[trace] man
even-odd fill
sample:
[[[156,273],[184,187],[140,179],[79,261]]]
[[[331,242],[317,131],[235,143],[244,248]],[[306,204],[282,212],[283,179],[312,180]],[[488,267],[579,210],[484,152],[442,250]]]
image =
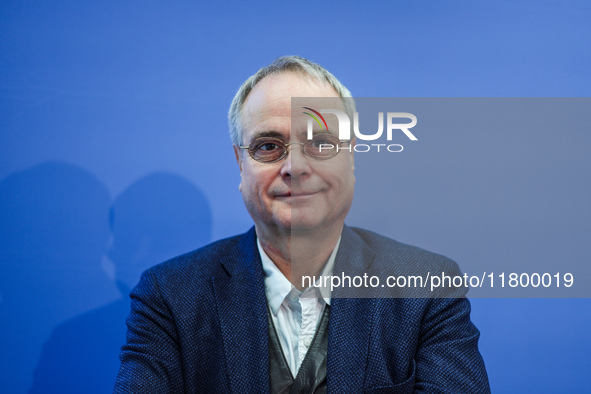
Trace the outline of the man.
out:
[[[291,112],[291,97],[351,97],[347,89],[324,68],[300,57],[282,57],[247,80],[236,94],[229,113],[231,135],[241,175],[240,192],[255,225],[247,234],[217,242],[147,270],[132,294],[132,310],[128,320],[128,337],[121,354],[122,364],[114,392],[320,392],[473,393],[490,392],[483,362],[477,348],[478,331],[469,320],[469,302],[464,298],[352,298],[350,293],[303,286],[304,276],[359,275],[369,272],[400,272],[425,265],[450,272],[458,269],[453,261],[344,224],[354,193],[354,141],[339,141],[330,125],[309,140],[301,116]],[[343,110],[351,109],[343,99]]]

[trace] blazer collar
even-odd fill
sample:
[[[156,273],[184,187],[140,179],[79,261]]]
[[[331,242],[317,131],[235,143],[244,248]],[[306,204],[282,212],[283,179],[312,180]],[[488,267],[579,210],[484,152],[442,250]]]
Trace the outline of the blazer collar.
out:
[[[365,298],[348,298],[346,288],[335,288],[332,294],[332,300],[329,324],[329,332],[327,356],[327,387],[330,392],[362,392],[365,378],[372,321],[373,311],[375,307],[375,300]],[[337,256],[333,275],[363,276],[370,268],[376,255],[363,239],[352,229],[346,226],[343,230],[341,244]]]
[[[230,249],[227,254],[220,262],[228,274],[229,276],[244,275],[251,275],[255,277],[264,275],[263,274],[261,263],[256,243],[256,235],[255,228],[254,226],[247,232],[239,237],[233,248]]]
[[[260,259],[256,246],[254,227],[242,236],[221,262],[228,275],[217,276],[212,278],[217,309],[222,335],[231,392],[269,392],[268,335],[267,306],[264,288],[264,278]]]
[[[335,276],[338,272],[339,276],[343,272],[350,275],[363,275],[363,273],[367,272],[372,265],[375,254],[362,238],[350,227],[345,225],[341,237],[341,244],[338,251],[335,263],[334,272]]]
[[[219,317],[227,368],[232,392],[269,392],[269,369],[267,307],[264,285],[264,275],[256,244],[254,227],[242,236],[221,262],[228,275],[212,277],[213,282],[217,311]],[[338,297],[342,290],[337,288],[332,294],[329,330],[327,372],[328,389],[335,392],[358,391],[362,390],[367,362],[372,311],[374,304],[372,299],[359,299]],[[349,227],[344,226],[340,245],[336,258],[333,275],[363,275],[371,265],[375,254],[358,234]]]

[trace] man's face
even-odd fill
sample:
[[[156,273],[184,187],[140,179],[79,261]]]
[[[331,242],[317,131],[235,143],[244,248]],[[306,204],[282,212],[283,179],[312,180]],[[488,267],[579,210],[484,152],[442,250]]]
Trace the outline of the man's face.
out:
[[[235,149],[241,172],[241,182],[240,187],[246,207],[259,230],[276,231],[326,229],[342,225],[352,203],[355,179],[353,172],[353,154],[346,150],[340,152],[333,158],[326,160],[318,160],[305,156],[300,149],[300,145],[292,145],[286,158],[274,163],[261,163],[251,158],[247,150]],[[242,118],[243,130],[242,141],[244,145],[248,145],[259,135],[272,133],[286,142],[306,142],[306,122],[292,122],[291,111],[291,97],[338,97],[337,92],[331,87],[313,79],[304,77],[294,73],[286,72],[268,76],[259,82],[250,93],[244,105]],[[292,131],[292,123],[303,125]]]

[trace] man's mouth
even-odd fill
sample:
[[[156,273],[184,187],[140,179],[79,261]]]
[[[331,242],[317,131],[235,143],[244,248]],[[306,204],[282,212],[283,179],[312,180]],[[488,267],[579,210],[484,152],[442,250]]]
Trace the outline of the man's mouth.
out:
[[[310,196],[315,194],[319,192],[315,191],[296,191],[298,192],[290,191],[286,191],[288,192],[284,192],[278,193],[274,196],[277,197],[281,198],[294,197],[301,197]]]

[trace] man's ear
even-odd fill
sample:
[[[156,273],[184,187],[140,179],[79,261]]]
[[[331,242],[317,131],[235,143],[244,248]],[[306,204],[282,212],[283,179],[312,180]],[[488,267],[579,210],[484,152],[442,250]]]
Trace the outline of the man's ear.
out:
[[[243,160],[241,149],[235,145],[233,145],[235,156],[240,169],[241,179],[239,186],[239,191],[242,192],[242,158]]]
[[[354,148],[356,144],[356,137],[355,137],[350,140],[351,152],[351,158],[353,166],[353,171],[354,169],[354,154],[355,150]]]
[[[233,145],[234,150],[236,159],[240,169],[241,174],[242,172],[242,155],[241,148],[240,148],[235,145]]]
[[[351,168],[353,179],[353,180],[354,185],[356,183],[355,172],[354,174],[355,169],[354,160],[354,155],[356,142],[356,138],[355,137],[350,140],[351,151],[350,156],[351,154]]]

